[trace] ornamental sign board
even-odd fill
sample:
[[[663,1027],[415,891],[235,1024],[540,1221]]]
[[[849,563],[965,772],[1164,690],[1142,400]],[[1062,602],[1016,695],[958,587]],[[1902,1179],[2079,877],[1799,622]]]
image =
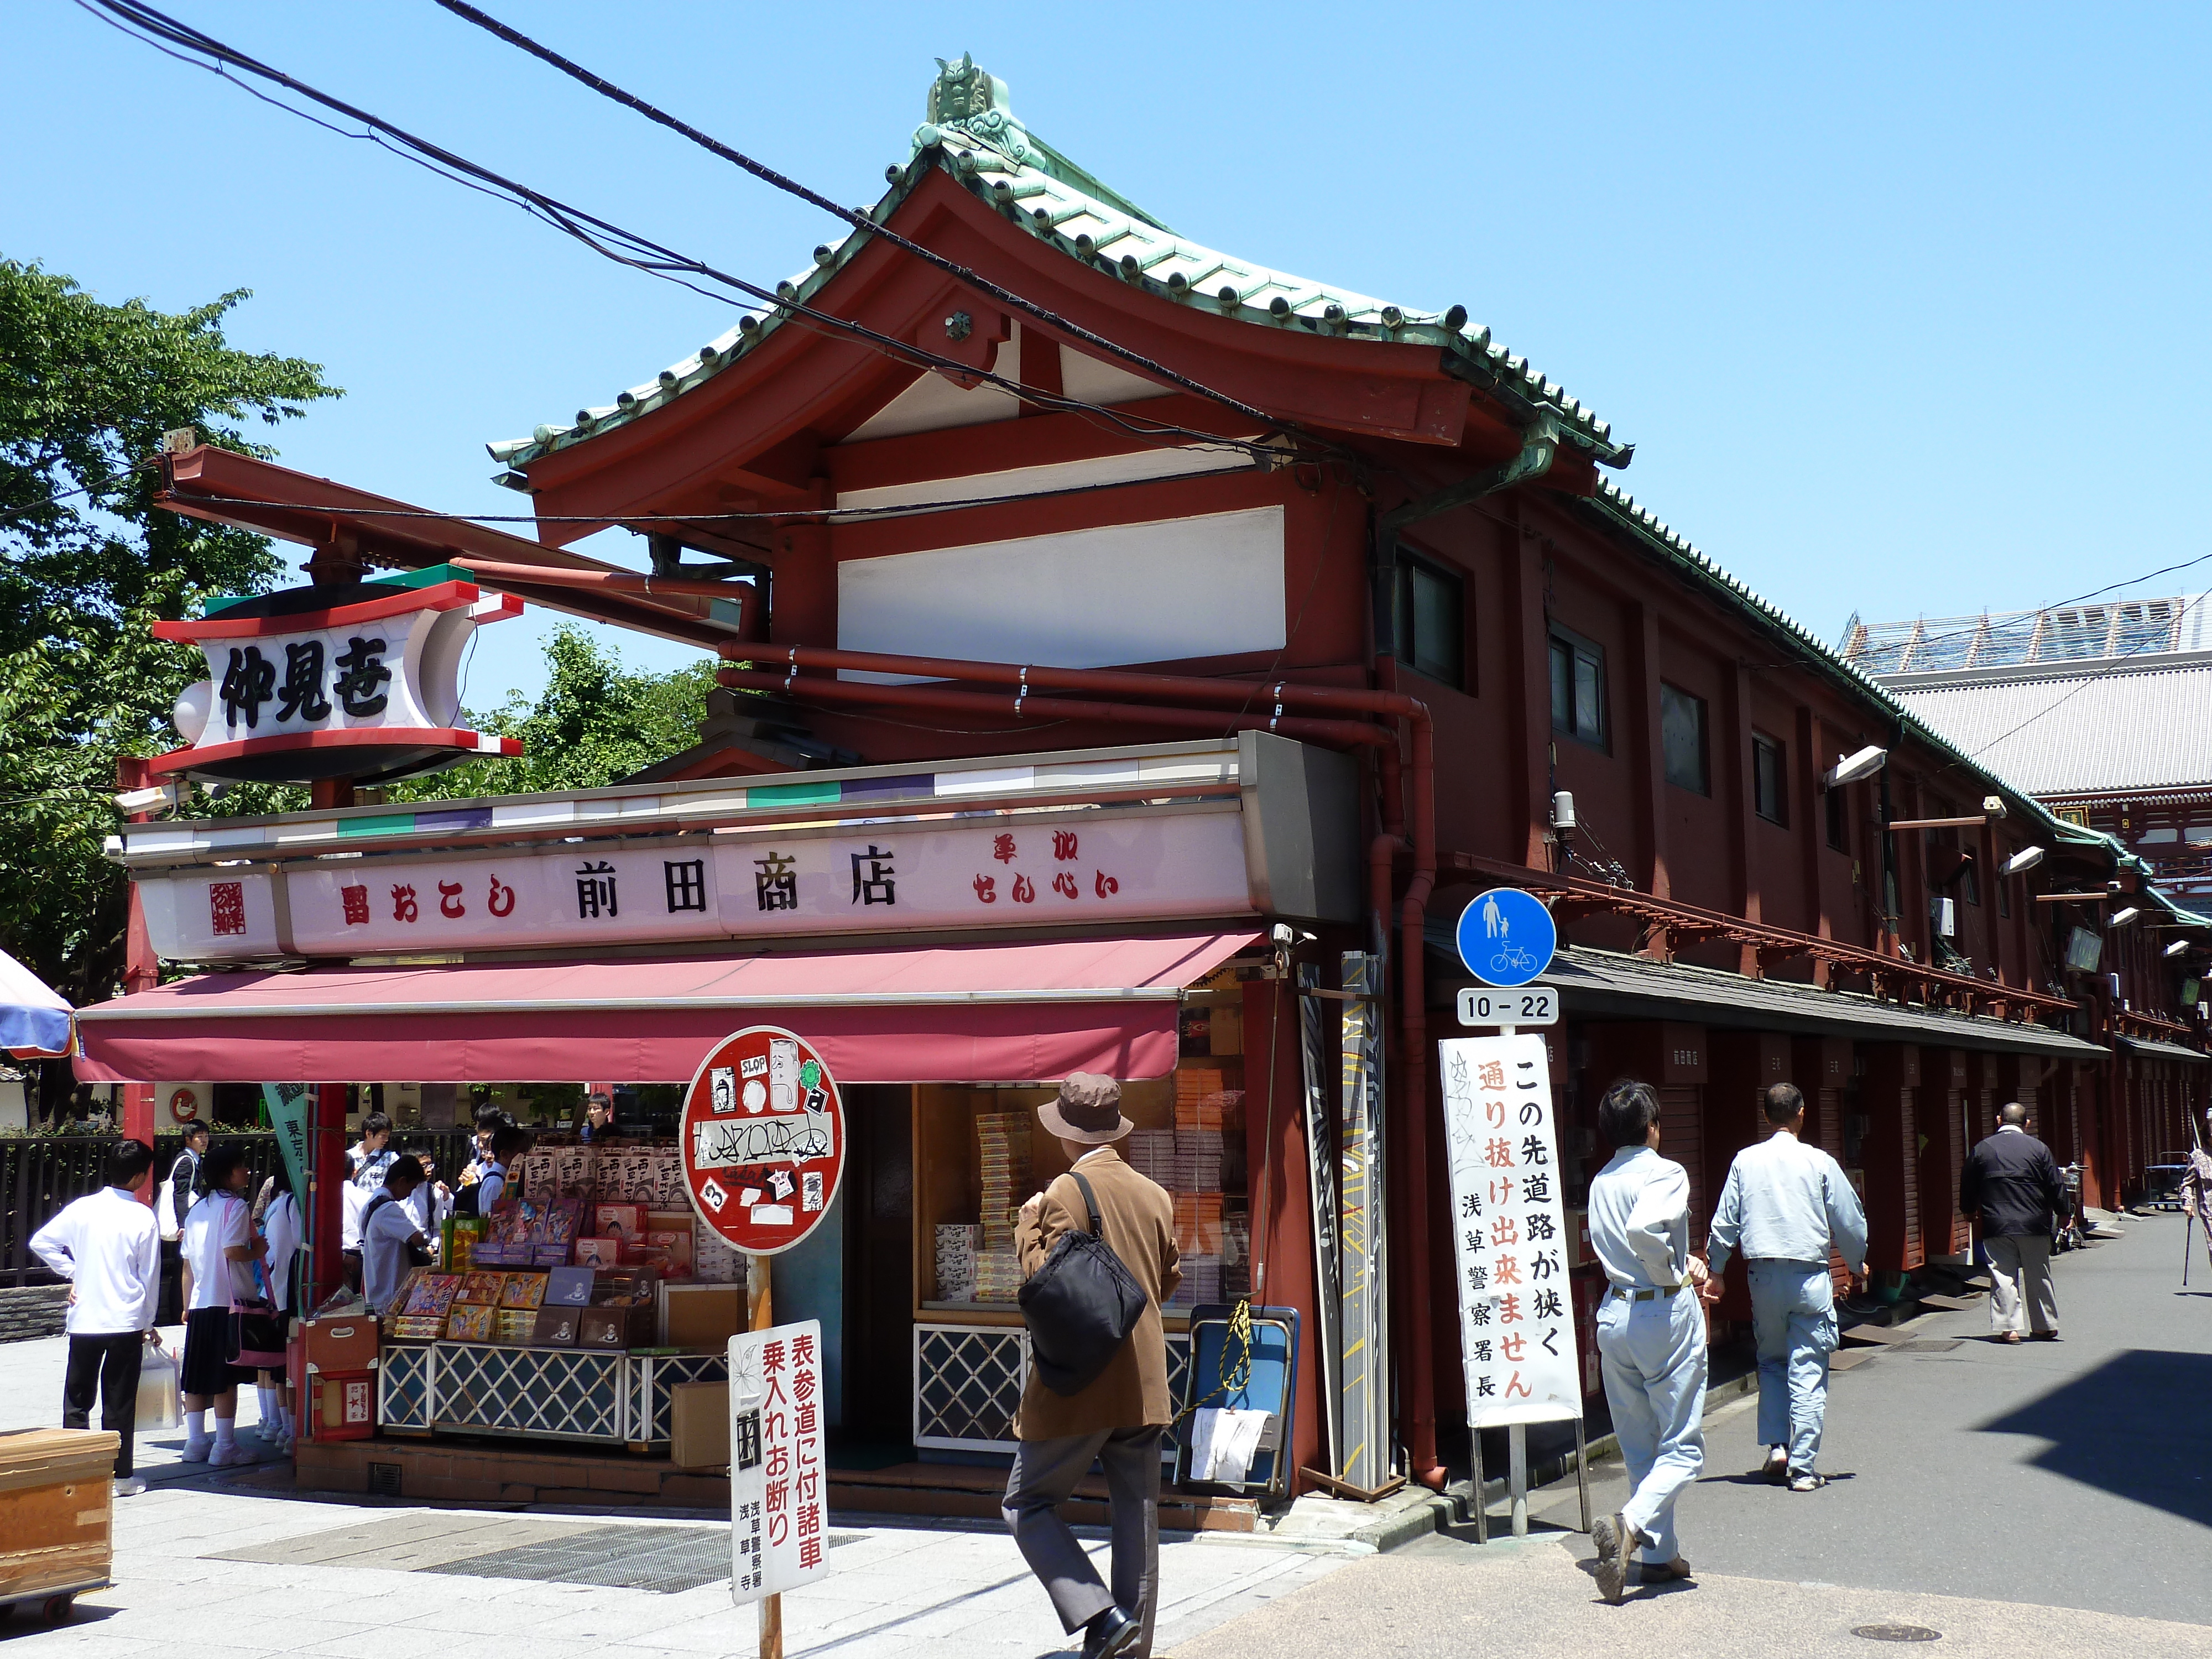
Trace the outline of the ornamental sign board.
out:
[[[336,957],[542,946],[567,947],[866,932],[1042,927],[1218,917],[1251,912],[1243,819],[1233,809],[1085,813],[1073,826],[999,819],[802,825],[635,841],[302,860],[281,866],[198,867],[139,878],[149,938],[164,961]]]
[[[828,1215],[840,1186],[847,1152],[840,1093],[822,1060],[803,1039],[779,1027],[757,1026],[739,1030],[720,1042],[702,1064],[687,1091],[678,1128],[683,1169],[691,1203],[701,1219],[732,1247],[752,1255],[772,1255],[790,1249],[806,1237]]]
[[[775,1595],[823,1575],[828,1544],[821,1329],[819,1321],[811,1320],[732,1335],[728,1350],[733,1602],[740,1606]]]
[[[1456,944],[1464,966],[1477,979],[1492,987],[1514,988],[1527,984],[1547,969],[1557,950],[1557,929],[1550,912],[1536,897],[1520,888],[1493,888],[1476,896],[1464,908],[1456,928]]]
[[[521,613],[522,602],[457,579],[420,584],[368,581],[336,588],[294,589],[239,600],[198,621],[156,622],[155,637],[198,644],[205,656],[209,678],[189,686],[179,699],[173,717],[187,745],[153,762],[155,775],[188,774],[235,780],[303,781],[346,775],[370,781],[419,773],[475,754],[520,755],[520,742],[459,728],[459,667],[475,628]]]
[[[1475,1428],[1579,1419],[1582,1400],[1557,1135],[1546,1040],[1540,1036],[1447,1039],[1439,1043],[1462,1343],[1469,1423]]]

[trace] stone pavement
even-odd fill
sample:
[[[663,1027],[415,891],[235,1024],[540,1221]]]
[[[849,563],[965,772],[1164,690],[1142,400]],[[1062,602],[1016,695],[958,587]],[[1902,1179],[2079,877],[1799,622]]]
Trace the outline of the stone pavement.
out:
[[[214,1470],[179,1462],[182,1431],[139,1437],[138,1457],[149,1492],[117,1503],[115,1588],[82,1596],[69,1623],[55,1629],[19,1614],[4,1644],[10,1659],[64,1655],[191,1659],[289,1654],[384,1659],[460,1639],[470,1659],[654,1659],[754,1652],[757,1614],[730,1603],[726,1549],[704,1530],[726,1516],[562,1510],[518,1514],[291,1496],[280,1465]],[[1002,1529],[984,1524],[918,1526],[834,1515],[829,1575],[784,1600],[787,1654],[844,1659],[1025,1659],[1067,1649],[1048,1603]],[[1159,1651],[1304,1585],[1372,1550],[1352,1542],[1254,1540],[1218,1534],[1164,1540]],[[489,1574],[495,1571],[543,1571],[496,1561],[478,1547],[552,1543],[588,1530],[587,1546],[647,1547],[663,1538],[720,1556],[720,1580],[668,1592]],[[57,1339],[0,1346],[0,1430],[58,1422],[64,1343]],[[241,1418],[252,1421],[254,1402],[243,1392]],[[343,1528],[366,1536],[330,1539]]]

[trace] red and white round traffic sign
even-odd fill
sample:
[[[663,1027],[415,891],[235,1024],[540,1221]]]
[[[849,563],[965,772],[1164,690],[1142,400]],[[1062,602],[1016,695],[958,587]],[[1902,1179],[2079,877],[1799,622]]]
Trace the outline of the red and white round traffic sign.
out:
[[[755,1255],[775,1255],[795,1246],[820,1224],[836,1199],[845,1163],[846,1135],[841,1097],[824,1063],[803,1039],[781,1028],[761,1026],[744,1029],[726,1038],[708,1054],[687,1091],[678,1129],[687,1190],[696,1213],[733,1248]]]

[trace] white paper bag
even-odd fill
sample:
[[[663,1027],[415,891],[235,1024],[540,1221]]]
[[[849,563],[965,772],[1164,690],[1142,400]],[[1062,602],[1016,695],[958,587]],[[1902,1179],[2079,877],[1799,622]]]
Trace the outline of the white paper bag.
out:
[[[137,1399],[135,1425],[138,1431],[177,1428],[182,1422],[179,1389],[179,1374],[177,1362],[162,1346],[149,1346],[143,1358]]]

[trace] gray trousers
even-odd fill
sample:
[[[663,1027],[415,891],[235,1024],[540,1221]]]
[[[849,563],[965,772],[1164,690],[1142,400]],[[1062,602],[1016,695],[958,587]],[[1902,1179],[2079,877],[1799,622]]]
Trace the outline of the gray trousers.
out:
[[[1990,1301],[1992,1334],[2056,1331],[2059,1312],[2050,1269],[2051,1240],[2042,1236],[1993,1236],[1982,1240],[1993,1288]]]
[[[1160,1427],[1150,1425],[1019,1443],[1001,1509],[1026,1563],[1044,1586],[1066,1632],[1072,1634],[1113,1605],[1137,1618],[1143,1632],[1134,1655],[1149,1655],[1152,1638],[1158,1579],[1158,1500],[1161,1478]],[[1102,1466],[1111,1516],[1112,1593],[1058,1510],[1096,1460]]]

